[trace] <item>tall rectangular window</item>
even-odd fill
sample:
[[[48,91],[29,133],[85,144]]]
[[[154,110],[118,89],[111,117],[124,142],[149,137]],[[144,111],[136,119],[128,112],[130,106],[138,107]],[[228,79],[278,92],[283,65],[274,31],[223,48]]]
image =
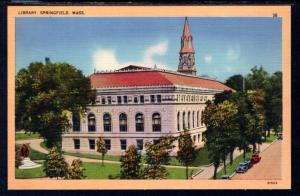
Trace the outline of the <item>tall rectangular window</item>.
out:
[[[127,99],[127,96],[123,96],[123,101],[126,105],[128,101]]]
[[[157,95],[157,102],[160,103],[161,101],[161,95]]]
[[[122,139],[120,140],[121,150],[126,150],[127,145],[127,141],[124,139]]]
[[[89,139],[89,148],[92,150],[96,149],[95,148],[95,140],[93,139]]]
[[[144,103],[144,95],[141,95],[140,98],[140,103]]]
[[[122,102],[122,97],[121,96],[117,96],[117,100],[118,104],[121,104]]]
[[[137,149],[139,150],[143,150],[143,140],[142,139],[138,139],[137,142]]]
[[[134,97],[134,103],[138,103],[138,97]]]
[[[105,144],[105,148],[108,150],[112,149],[111,148],[111,140],[107,139],[104,140]]]
[[[108,96],[107,98],[108,104],[111,104],[111,96]]]
[[[154,139],[153,142],[154,146],[155,145],[159,144],[160,140],[158,139]]]
[[[154,103],[155,101],[155,96],[153,95],[150,96],[151,103]]]
[[[80,149],[80,140],[78,139],[74,139],[74,149]]]
[[[105,97],[102,97],[101,102],[103,104],[107,103],[106,102]]]

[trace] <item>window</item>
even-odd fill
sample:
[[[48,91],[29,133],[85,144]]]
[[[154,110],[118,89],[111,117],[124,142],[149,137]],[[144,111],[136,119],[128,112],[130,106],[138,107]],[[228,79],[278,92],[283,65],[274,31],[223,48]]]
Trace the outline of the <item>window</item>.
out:
[[[200,134],[198,134],[198,142],[200,142]]]
[[[206,134],[205,131],[202,135],[202,140],[201,141],[205,142],[206,138]]]
[[[188,129],[190,129],[190,110],[188,113]]]
[[[96,130],[96,119],[94,114],[92,113],[91,112],[88,116],[88,132],[95,132]]]
[[[195,144],[196,140],[196,135],[194,135],[193,137],[193,141]]]
[[[152,103],[156,102],[155,101],[155,96],[153,95],[150,96],[151,102]]]
[[[201,96],[200,99],[200,101],[203,101],[203,96]]]
[[[101,102],[103,104],[105,104],[106,100],[105,101],[105,97],[102,97]]]
[[[152,116],[152,122],[153,132],[160,132],[161,130],[161,118],[159,113],[154,113]]]
[[[194,120],[195,118],[195,111],[193,111],[192,118],[192,123],[193,129],[195,126]]]
[[[79,132],[80,130],[80,117],[78,112],[74,112],[76,113],[73,113],[72,117],[73,127],[73,131],[75,132]]]
[[[143,150],[143,140],[139,139],[137,141],[137,149],[139,150]]]
[[[155,145],[159,144],[160,140],[159,139],[155,139],[154,141],[153,139],[153,144]]]
[[[157,95],[157,102],[160,103],[161,101],[161,95]]]
[[[89,139],[89,148],[93,150],[95,149],[95,140],[93,139]]]
[[[120,132],[127,132],[127,115],[125,113],[121,113],[119,116],[119,120]]]
[[[184,111],[183,113],[183,119],[182,117],[183,125],[183,129],[186,129],[186,124],[185,122],[186,118],[185,120],[186,116]]]
[[[144,95],[141,95],[140,98],[140,103],[144,103]]]
[[[74,149],[80,149],[80,140],[78,139],[74,139]]]
[[[138,103],[138,97],[134,97],[134,103]]]
[[[207,96],[204,96],[204,101],[207,101]]]
[[[111,148],[111,140],[107,139],[104,139],[105,144],[105,148],[108,150],[112,149]]]
[[[104,125],[103,129],[104,127],[104,132],[111,132],[111,118],[110,114],[107,113],[103,115],[103,127]]]
[[[178,112],[177,117],[177,131],[180,131],[180,112]]]
[[[117,100],[118,104],[121,104],[122,102],[122,97],[121,96],[117,96]]]
[[[111,104],[111,96],[108,96],[107,99],[108,104]]]
[[[127,145],[127,141],[123,139],[120,140],[121,150],[126,150]]]
[[[128,101],[127,100],[127,96],[123,96],[123,100],[126,105]]]
[[[197,127],[199,127],[199,111],[197,111]]]
[[[144,130],[144,119],[143,114],[139,113],[138,114],[137,113],[135,117],[136,123],[136,132],[143,132]]]
[[[203,111],[201,111],[201,126],[203,126],[203,123],[204,125],[202,118],[203,120]]]

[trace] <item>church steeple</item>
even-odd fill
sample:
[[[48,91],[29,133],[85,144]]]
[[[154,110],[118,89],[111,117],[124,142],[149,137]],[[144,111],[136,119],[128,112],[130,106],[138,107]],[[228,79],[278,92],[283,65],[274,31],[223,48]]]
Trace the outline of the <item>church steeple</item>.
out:
[[[182,37],[181,38],[181,48],[179,54],[180,55],[179,60],[178,70],[177,71],[182,73],[196,75],[195,59],[194,54],[193,42],[193,38],[191,34],[187,17],[185,17],[185,19]]]

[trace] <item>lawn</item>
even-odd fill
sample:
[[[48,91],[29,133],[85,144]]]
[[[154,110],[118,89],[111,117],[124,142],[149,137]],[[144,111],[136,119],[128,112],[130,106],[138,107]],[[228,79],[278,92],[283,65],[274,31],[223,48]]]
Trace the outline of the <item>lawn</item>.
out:
[[[41,136],[37,133],[27,132],[22,131],[20,132],[16,132],[15,135],[16,140],[26,140],[35,139],[39,139],[40,137]]]
[[[15,176],[16,174],[16,179],[22,179],[37,178],[41,178],[46,177],[44,170],[43,172],[44,166],[41,166],[41,167],[30,169],[16,169],[16,171]]]
[[[120,164],[106,163],[105,163],[103,167],[100,163],[83,163],[83,167],[85,168],[84,175],[88,177],[85,178],[90,179],[107,179],[111,177],[116,178],[118,178],[120,170]],[[185,169],[183,168],[167,168],[168,173],[169,171],[168,179],[185,179]],[[189,169],[189,173],[191,173],[191,171],[193,170]]]
[[[37,151],[33,149],[28,145],[27,145],[29,148],[29,156],[31,160],[45,160],[47,155],[38,151]],[[16,145],[16,149],[18,149],[22,146],[19,144],[18,144]]]
[[[278,138],[277,137],[275,134],[270,134],[270,136],[266,138],[266,143],[271,143]]]
[[[243,155],[242,153],[241,155],[240,155],[235,159],[233,161],[232,165],[228,164],[227,166],[226,164],[226,175],[230,175],[229,176],[234,173],[236,168],[239,164],[240,162],[244,162]],[[224,168],[222,170],[217,173],[217,178],[219,178],[223,175],[225,175]],[[253,152],[247,152],[246,155],[246,160],[251,159],[252,153]]]
[[[197,150],[197,155],[195,161],[190,165],[196,167],[197,167],[201,165],[206,165],[210,164],[210,162],[208,158],[208,152],[206,147],[202,148]],[[87,158],[100,160],[101,158],[100,153],[99,155],[91,154],[75,153],[65,152],[64,154],[83,158]],[[122,156],[109,155],[105,155],[104,160],[116,161],[120,161],[120,157]],[[172,165],[181,166],[180,162],[174,156],[170,158],[169,166],[170,165]],[[143,154],[142,159],[142,163],[145,163],[145,157]]]

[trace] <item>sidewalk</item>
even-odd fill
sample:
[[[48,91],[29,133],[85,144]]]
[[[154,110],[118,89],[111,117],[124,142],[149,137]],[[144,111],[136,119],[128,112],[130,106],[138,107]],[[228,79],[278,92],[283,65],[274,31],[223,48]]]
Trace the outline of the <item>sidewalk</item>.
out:
[[[212,165],[210,165],[206,167],[200,167],[201,170],[202,168],[202,172],[199,172],[195,177],[194,175],[193,179],[211,179],[209,178],[213,177],[214,170],[214,166]],[[243,151],[238,151],[240,150],[236,149],[233,154],[233,159],[237,158],[237,157],[243,153]],[[264,144],[260,145],[260,151],[264,151],[267,147],[271,145],[271,143],[262,143]],[[223,164],[222,164],[218,167],[217,172],[218,172],[224,168]],[[227,160],[226,163],[228,164],[230,161],[231,160]]]

